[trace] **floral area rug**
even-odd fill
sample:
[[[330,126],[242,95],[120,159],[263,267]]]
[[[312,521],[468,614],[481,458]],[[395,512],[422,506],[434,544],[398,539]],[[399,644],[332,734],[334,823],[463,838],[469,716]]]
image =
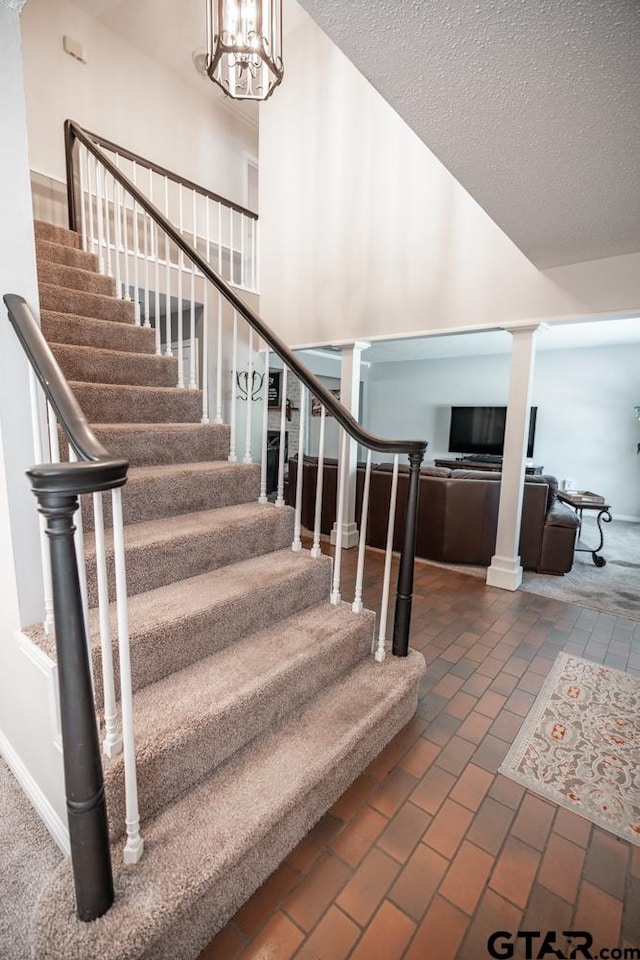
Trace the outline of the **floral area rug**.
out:
[[[640,847],[640,678],[569,654],[560,654],[500,769],[501,773],[554,802],[583,816],[599,826]]]

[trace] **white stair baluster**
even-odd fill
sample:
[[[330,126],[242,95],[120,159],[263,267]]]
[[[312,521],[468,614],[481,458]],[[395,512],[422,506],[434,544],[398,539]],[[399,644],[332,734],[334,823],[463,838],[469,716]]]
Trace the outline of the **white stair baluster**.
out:
[[[218,303],[217,322],[217,360],[216,373],[217,377],[216,382],[216,407],[215,424],[223,424],[222,399],[222,386],[223,372],[222,365],[223,361],[222,340],[223,312],[223,298],[219,292],[217,299]]]
[[[143,853],[144,845],[139,828],[140,820],[139,816],[135,748],[132,682],[131,678],[130,645],[126,585],[126,572],[123,529],[121,488],[112,489],[113,535],[120,673],[122,724],[124,763],[127,841],[125,845],[123,857],[126,864],[133,864],[139,861]]]
[[[58,428],[56,416],[52,406],[47,401],[47,418],[49,438],[50,455],[51,457],[50,462],[55,463],[60,463],[60,457]]]
[[[144,316],[143,325],[147,328],[151,326],[150,317],[150,264],[149,235],[151,223],[150,219],[146,211],[142,210],[144,242]],[[149,190],[152,190],[151,170],[149,167]]]
[[[178,312],[177,316],[178,334],[178,387],[184,388],[183,322],[183,277],[184,255],[181,249],[178,249]],[[183,232],[183,205],[182,184],[178,183],[179,209],[179,230],[182,235]]]
[[[252,419],[252,406],[253,376],[254,367],[253,362],[253,329],[249,326],[248,339],[247,389],[247,402],[245,420],[245,451],[243,461],[246,464],[252,464],[252,445],[251,441]]]
[[[303,489],[303,470],[304,448],[305,419],[306,409],[306,388],[300,381],[300,395],[298,453],[296,484],[294,539],[292,545],[292,550],[299,553],[302,549],[301,530],[302,497]]]
[[[263,392],[262,441],[261,442],[261,474],[259,503],[264,504],[268,503],[267,488],[268,430],[268,406],[269,384],[269,357],[270,353],[268,345],[265,349]]]
[[[246,274],[245,271],[245,218],[243,214],[239,214],[240,224],[240,286],[244,287]]]
[[[97,239],[98,269],[101,274],[104,274],[105,268],[105,264],[103,248],[104,240],[103,213],[102,188],[102,167],[96,163],[95,171],[96,177],[96,198],[97,220]]]
[[[114,216],[115,248],[115,273],[117,296],[122,299],[121,263],[120,260],[122,243],[121,238],[121,188],[119,183],[113,177]]]
[[[333,568],[333,580],[330,600],[332,604],[337,605],[341,602],[341,594],[340,590],[343,531],[343,524],[347,463],[347,433],[343,429],[341,441],[341,450],[339,462],[340,476],[339,475],[337,510],[337,526]]]
[[[256,291],[257,287],[256,276],[256,232],[255,228],[256,222],[253,218],[250,221],[251,249],[251,287],[252,291]]]
[[[128,195],[122,185],[120,188],[122,200],[122,232],[124,259],[124,298],[127,302],[131,300],[130,282],[129,259],[128,224]],[[120,169],[120,158],[116,153],[116,164]]]
[[[54,618],[50,551],[46,531],[46,521],[43,515],[38,511],[41,556],[43,575],[44,608],[45,612],[43,627],[47,635],[52,635],[54,631]],[[39,397],[34,369],[29,365],[29,385],[33,438],[34,457],[35,463],[40,464],[51,460],[50,455],[45,452],[41,430]]]
[[[135,199],[132,199],[133,230],[134,266],[134,312],[136,324],[140,325],[141,314],[140,305],[139,272],[139,228],[137,206]],[[134,185],[136,185],[137,171],[136,161],[132,161],[132,178]]]
[[[82,248],[85,253],[88,249],[87,226],[86,220],[85,199],[86,186],[85,183],[85,172],[83,158],[86,152],[83,145],[79,143],[78,163],[80,186],[80,212],[81,230]]]
[[[388,527],[383,582],[383,586],[379,625],[379,634],[375,654],[375,661],[380,662],[385,660],[388,646],[386,635],[389,598],[394,531],[397,493],[399,456],[395,454],[394,461],[390,501]]]
[[[354,598],[352,606],[353,612],[358,613],[363,612],[363,583],[365,559],[370,483],[372,452],[368,450],[366,463],[361,515],[356,580]]]
[[[326,408],[322,404],[321,412],[317,466],[316,493],[315,506],[313,545],[311,551],[311,556],[315,559],[321,558],[322,554],[320,545],[321,533],[321,524],[323,485],[324,456],[325,436],[326,414]]]
[[[284,492],[285,445],[286,433],[286,409],[287,387],[287,380],[288,368],[283,365],[282,374],[281,394],[280,439],[278,463],[277,496],[276,503],[276,507],[285,507]]]
[[[92,687],[95,691],[92,659],[90,655],[90,640],[88,606],[88,598],[84,541],[82,498],[78,496],[78,507],[74,518],[75,526],[75,532],[74,537],[79,581],[85,630]],[[68,449],[69,462],[77,462],[77,455],[70,445]]]
[[[203,274],[204,301],[203,306],[203,346],[202,369],[202,400],[203,404],[202,423],[206,424],[210,423],[209,414],[209,379],[211,367],[209,332],[210,319],[209,314],[209,282]],[[206,261],[210,263],[210,203],[209,198],[205,196],[206,254]]]
[[[159,246],[158,242],[159,230],[158,226],[155,222],[152,224],[154,241],[154,256],[155,260],[154,271],[155,275],[154,284],[155,289],[154,294],[154,318],[156,349],[156,356],[162,356],[162,351],[160,309],[160,277]]]
[[[106,756],[112,757],[122,751],[122,738],[119,732],[115,688],[109,609],[108,582],[104,536],[103,493],[93,493],[93,502],[95,529],[95,540],[99,617],[103,684],[104,732],[103,750]]]
[[[229,206],[230,228],[230,239],[229,243],[230,259],[230,271],[229,280],[231,284],[234,284],[234,210]]]
[[[113,276],[111,245],[110,207],[109,196],[109,175],[105,169],[103,172],[104,193],[105,215],[105,232],[106,252],[107,274]]]
[[[165,317],[165,355],[169,357],[173,357],[172,346],[171,302],[171,244],[168,236],[165,235],[165,254],[166,276]],[[164,209],[165,217],[170,221],[169,210],[169,199],[168,178],[165,174],[164,181]]]
[[[230,396],[230,450],[228,458],[230,462],[237,462],[236,447],[237,400],[236,384],[237,370],[237,344],[238,322],[237,312],[234,308],[233,315],[233,334],[232,357],[231,383]]]
[[[191,288],[190,313],[190,362],[189,389],[196,389],[198,385],[196,377],[196,342],[195,319],[195,284],[196,272],[195,265],[192,261],[191,268],[191,276],[190,280]],[[193,199],[192,206],[193,228],[193,246],[197,251],[197,218],[196,193],[194,189],[192,192]]]
[[[90,153],[86,150],[86,166],[88,199],[88,216],[89,234],[87,250],[92,253],[96,253],[95,236],[94,211],[91,170],[96,174],[96,161]]]

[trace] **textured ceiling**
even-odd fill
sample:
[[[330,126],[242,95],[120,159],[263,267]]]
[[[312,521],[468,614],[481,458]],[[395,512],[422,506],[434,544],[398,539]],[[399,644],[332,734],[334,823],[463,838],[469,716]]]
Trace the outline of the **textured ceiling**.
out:
[[[535,264],[541,268],[640,250],[640,0],[349,0],[300,0],[309,13],[494,220]]]

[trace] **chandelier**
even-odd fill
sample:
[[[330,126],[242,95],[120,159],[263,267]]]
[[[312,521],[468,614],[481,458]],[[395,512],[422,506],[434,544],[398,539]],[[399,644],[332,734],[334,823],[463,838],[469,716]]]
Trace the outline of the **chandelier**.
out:
[[[210,79],[219,84],[226,94],[235,99],[266,100],[281,81],[283,74],[282,51],[282,0],[206,0],[207,61],[206,72]]]

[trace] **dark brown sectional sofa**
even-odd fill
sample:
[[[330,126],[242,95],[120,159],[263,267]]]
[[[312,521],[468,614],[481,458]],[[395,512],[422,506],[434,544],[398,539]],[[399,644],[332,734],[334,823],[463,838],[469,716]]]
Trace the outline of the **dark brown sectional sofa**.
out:
[[[495,551],[501,474],[494,472],[452,470],[425,466],[421,471],[416,556],[437,561],[488,566]],[[572,567],[578,521],[575,513],[557,499],[557,480],[551,476],[527,476],[525,481],[520,542],[519,547],[522,566],[527,570],[562,575]],[[387,529],[393,465],[385,463],[372,466],[367,536],[367,545],[383,549],[386,545]],[[328,458],[324,463],[321,532],[329,534],[336,518],[337,461]],[[302,525],[313,530],[318,458],[304,457],[303,465]],[[409,467],[400,466],[394,536],[394,550],[400,550],[406,507]],[[297,475],[297,457],[289,459],[288,503],[294,503]],[[356,519],[360,518],[364,480],[364,464],[359,464],[357,474]]]

